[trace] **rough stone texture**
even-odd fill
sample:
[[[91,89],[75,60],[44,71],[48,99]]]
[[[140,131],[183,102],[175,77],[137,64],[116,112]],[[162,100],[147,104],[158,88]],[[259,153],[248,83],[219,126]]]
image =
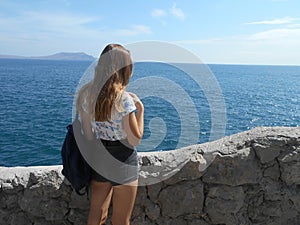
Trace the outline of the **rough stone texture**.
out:
[[[139,154],[140,173],[139,186],[131,223],[133,225],[209,225],[213,224],[240,225],[296,225],[300,224],[300,128],[276,127],[267,128],[259,127],[252,130],[223,138],[216,141],[165,152],[151,152]],[[0,224],[19,225],[85,225],[90,201],[84,196],[78,196],[61,174],[62,166],[49,166],[47,167],[16,167],[12,168],[0,167]]]

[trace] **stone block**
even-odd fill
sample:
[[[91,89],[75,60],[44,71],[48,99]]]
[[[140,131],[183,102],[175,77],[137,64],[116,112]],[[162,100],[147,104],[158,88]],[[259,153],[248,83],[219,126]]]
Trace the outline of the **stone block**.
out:
[[[281,178],[287,185],[291,185],[295,184],[300,185],[300,147],[298,147],[292,151],[285,152],[281,154],[278,158],[278,160],[280,164]]]
[[[208,215],[214,224],[236,224],[237,220],[235,214],[237,214],[242,207],[244,203],[245,195],[242,187],[233,187],[222,185],[223,186],[210,187],[207,197],[205,201],[205,211]]]
[[[151,219],[153,221],[160,217],[160,210],[161,212],[159,205],[154,203],[148,199],[146,202],[145,207],[145,212],[149,219]]]
[[[79,195],[73,190],[71,194],[71,198],[69,203],[69,207],[71,208],[84,209],[82,210],[86,209],[89,209],[90,203],[90,201],[88,200],[86,195],[81,196]]]
[[[277,156],[278,157],[282,148],[279,146],[268,146],[257,143],[254,143],[252,146],[261,162],[262,164],[267,163],[274,160]]]
[[[151,201],[156,202],[157,202],[159,194],[163,186],[163,183],[161,182],[159,183],[147,186],[147,193]]]
[[[194,181],[188,181],[184,182],[164,188],[161,192],[159,196],[158,202],[161,207],[161,211],[163,216],[168,216],[172,218],[175,218],[182,215],[189,214],[200,214],[202,213],[204,197],[203,190],[203,184],[199,179]]]
[[[192,155],[189,161],[175,174],[168,179],[163,182],[167,184],[167,185],[171,185],[181,181],[188,180],[193,180],[198,179],[203,175],[203,171],[200,170],[200,168],[207,164],[206,160],[201,156],[203,155],[195,154],[193,155]]]
[[[71,209],[69,213],[67,219],[68,217],[68,220],[74,224],[79,225],[86,225],[89,210],[87,209],[88,210],[75,209]]]
[[[17,212],[19,213],[12,214],[9,219],[9,223],[10,225],[14,225],[31,224],[31,222],[27,215],[26,214],[22,212]]]
[[[144,205],[145,203],[145,199],[147,199],[147,191],[145,186],[139,186],[137,192],[136,201],[135,199],[135,204],[140,205]]]
[[[263,175],[264,177],[268,177],[276,181],[278,181],[278,179],[280,176],[280,169],[278,164],[277,162],[272,165],[268,167],[263,171]]]
[[[188,225],[188,223],[185,219],[181,218],[172,218],[166,217],[163,217],[159,218],[156,222],[156,224],[161,225]]]
[[[203,176],[203,182],[213,184],[223,184],[227,185],[236,186],[246,184],[254,184],[259,182],[262,176],[262,172],[259,163],[255,159],[255,155],[254,151],[250,148],[246,148],[240,150],[236,153],[232,155],[224,155],[218,154],[215,158],[211,165],[208,167],[206,172]]]

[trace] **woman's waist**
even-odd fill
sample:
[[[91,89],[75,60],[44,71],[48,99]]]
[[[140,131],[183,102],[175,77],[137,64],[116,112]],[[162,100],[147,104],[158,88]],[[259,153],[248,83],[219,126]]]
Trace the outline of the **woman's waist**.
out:
[[[126,140],[117,140],[111,141],[113,140],[108,140],[100,139],[100,140],[108,152],[113,156],[119,160],[122,161],[126,160],[134,151],[136,151],[134,147],[128,143],[129,142],[125,139]]]
[[[97,139],[101,141],[103,145],[108,146],[115,146],[120,145],[126,142],[127,143],[129,142],[125,139],[122,139],[118,140],[120,139],[113,140],[98,138],[100,139]]]

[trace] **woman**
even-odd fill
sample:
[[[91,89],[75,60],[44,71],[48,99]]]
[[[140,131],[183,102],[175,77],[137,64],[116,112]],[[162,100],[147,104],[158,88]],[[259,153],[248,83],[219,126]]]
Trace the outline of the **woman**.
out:
[[[137,180],[138,176],[137,165],[137,154],[134,146],[137,146],[142,138],[144,129],[144,108],[142,103],[136,95],[125,90],[132,74],[133,64],[129,51],[122,46],[117,44],[109,44],[104,49],[100,56],[98,63],[95,69],[94,79],[80,89],[77,100],[77,110],[79,111],[82,122],[82,126],[86,136],[90,138],[96,137],[105,146],[107,151],[116,159],[129,165],[135,168],[125,175],[120,180],[116,181],[102,175],[92,168],[91,197],[89,215],[87,225],[93,225],[105,224],[107,213],[111,198],[113,203],[112,220],[112,225],[129,225],[131,215],[134,205],[137,189]]]

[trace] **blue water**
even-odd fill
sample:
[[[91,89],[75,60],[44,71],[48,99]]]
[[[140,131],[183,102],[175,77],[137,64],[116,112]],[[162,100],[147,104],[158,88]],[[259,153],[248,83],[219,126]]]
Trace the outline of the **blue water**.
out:
[[[91,62],[0,59],[0,165],[6,166],[50,165],[61,164],[60,152],[62,143],[66,132],[65,126],[71,122],[73,100],[76,88],[80,79]],[[294,66],[259,66],[237,65],[208,65],[215,76],[222,92],[226,106],[226,128],[224,136],[247,130],[259,126],[300,126],[300,67]],[[144,77],[154,76],[170,80],[179,86],[191,98],[191,102],[187,104],[177,90],[168,85],[162,89],[162,93],[171,95],[171,98],[163,98],[147,89],[142,91],[153,94],[143,99],[145,107],[145,129],[144,140],[157,138],[158,144],[147,150],[167,150],[176,148],[182,133],[181,123],[183,119],[189,119],[191,103],[196,109],[198,121],[190,121],[191,127],[199,124],[199,130],[198,143],[209,141],[211,126],[211,111],[205,95],[197,83],[188,75],[173,66],[160,63],[136,63],[130,85]],[[148,123],[158,117],[165,122],[153,126],[158,128],[151,131]],[[183,143],[188,145],[190,139],[186,136]],[[183,105],[180,109],[176,108],[176,104]]]

